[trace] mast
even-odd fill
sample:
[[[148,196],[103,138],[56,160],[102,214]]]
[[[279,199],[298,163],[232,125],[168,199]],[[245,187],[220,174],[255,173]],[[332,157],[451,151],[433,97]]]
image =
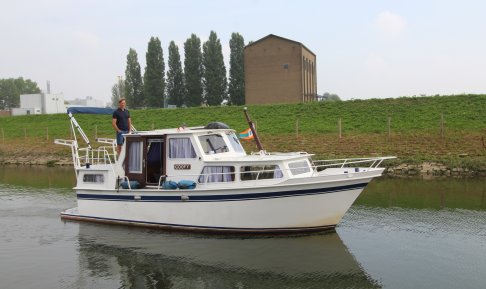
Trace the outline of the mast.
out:
[[[260,141],[253,123],[250,118],[247,112],[247,107],[244,108],[244,113],[248,123],[253,135],[258,149],[262,152],[264,151],[263,147]]]

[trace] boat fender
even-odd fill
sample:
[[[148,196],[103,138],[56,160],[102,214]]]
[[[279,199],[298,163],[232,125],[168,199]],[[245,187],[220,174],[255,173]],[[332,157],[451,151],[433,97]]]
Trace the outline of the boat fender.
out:
[[[137,181],[131,181],[128,183],[127,181],[123,181],[125,182],[120,183],[120,187],[122,187],[124,189],[140,189],[141,187],[140,183]]]
[[[178,188],[181,189],[195,189],[197,183],[191,180],[182,180],[178,182]]]
[[[168,190],[173,190],[178,188],[178,183],[174,181],[166,181],[162,184],[162,188]]]

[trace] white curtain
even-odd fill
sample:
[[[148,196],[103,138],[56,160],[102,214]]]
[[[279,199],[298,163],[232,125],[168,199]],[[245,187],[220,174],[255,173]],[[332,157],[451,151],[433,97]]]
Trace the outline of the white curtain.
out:
[[[275,166],[274,174],[274,178],[282,178],[283,176],[283,174],[280,168],[278,167],[280,166]]]
[[[142,171],[142,149],[141,151],[142,146],[142,142],[130,142],[129,145],[129,161],[128,165],[129,173],[141,173]]]
[[[206,182],[210,183],[215,182],[232,182],[234,179],[234,168],[230,166],[207,166],[203,168],[203,169],[198,181],[201,183],[205,183]]]
[[[191,142],[192,141],[188,138],[174,138],[169,140],[169,158],[196,158],[196,154]]]
[[[222,181],[225,182],[229,182],[233,181],[232,168],[233,167],[227,166],[223,166],[222,169]]]

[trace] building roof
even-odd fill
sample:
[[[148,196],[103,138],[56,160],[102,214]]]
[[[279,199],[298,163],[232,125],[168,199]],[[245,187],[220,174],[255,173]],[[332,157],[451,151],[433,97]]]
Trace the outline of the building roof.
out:
[[[245,46],[245,50],[248,47],[252,46],[269,38],[275,38],[289,42],[294,43],[305,48],[307,50],[312,54],[315,56],[315,52],[314,54],[311,50],[301,43],[293,40],[278,36],[273,34],[270,34],[256,41],[252,42]]]

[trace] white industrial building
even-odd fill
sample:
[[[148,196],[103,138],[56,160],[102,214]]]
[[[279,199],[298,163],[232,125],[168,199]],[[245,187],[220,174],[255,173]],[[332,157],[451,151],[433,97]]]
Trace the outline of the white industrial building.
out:
[[[26,94],[20,95],[20,108],[11,108],[12,115],[42,114],[47,114],[66,113],[66,107],[64,101],[64,97],[63,93],[52,94],[44,93],[37,94]]]

